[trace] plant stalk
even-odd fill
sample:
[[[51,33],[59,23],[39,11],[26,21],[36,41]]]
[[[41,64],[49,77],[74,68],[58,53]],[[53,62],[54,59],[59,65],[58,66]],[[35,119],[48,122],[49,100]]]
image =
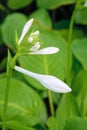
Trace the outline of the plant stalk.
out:
[[[50,110],[52,116],[54,116],[54,107],[53,100],[52,93],[49,89],[48,92],[48,97]],[[45,66],[45,70],[46,74],[49,74],[48,70],[47,59],[45,56],[45,54],[43,57]]]
[[[54,109],[53,101],[52,94],[52,93],[49,89],[48,91],[49,103],[51,115],[54,116],[54,112],[55,114]]]
[[[76,5],[74,10],[70,21],[69,30],[68,44],[67,51],[67,76],[66,81],[68,85],[72,85],[71,84],[70,72],[71,60],[70,62],[71,58],[72,55],[71,50],[72,36],[73,30],[74,21],[77,9],[76,10]]]
[[[12,72],[12,67],[11,69],[10,65],[8,65],[7,70],[7,79],[6,83],[5,96],[4,103],[3,116],[3,123],[2,130],[6,130],[6,118],[7,114],[8,100],[9,94],[10,84]]]

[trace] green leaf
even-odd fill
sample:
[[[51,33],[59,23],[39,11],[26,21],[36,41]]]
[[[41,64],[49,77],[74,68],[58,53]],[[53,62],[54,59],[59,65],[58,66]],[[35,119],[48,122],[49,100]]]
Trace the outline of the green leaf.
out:
[[[2,25],[2,33],[3,39],[6,45],[10,47],[12,49],[13,49],[14,52],[16,49],[16,38],[15,40],[16,37],[15,36],[16,30],[19,35],[17,36],[20,36],[22,29],[27,20],[26,16],[20,13],[13,13],[15,14],[11,14],[7,16],[3,24]]]
[[[64,0],[42,0],[44,1],[40,0],[37,0],[37,3],[38,7],[49,9],[54,9],[64,5],[71,4],[75,2],[75,0],[66,0],[68,1]]]
[[[87,24],[87,8],[84,8],[84,9],[77,11],[75,19],[75,22],[79,24],[85,24],[83,25]]]
[[[46,120],[46,111],[45,106],[43,102],[36,92],[28,86],[22,82],[21,81],[12,79],[11,81],[11,85],[9,95],[8,105],[7,116],[7,121],[13,120],[18,121],[24,125],[29,126],[31,126],[41,122],[44,123]],[[3,118],[2,118],[3,116],[3,112],[4,96],[5,90],[6,80],[5,78],[1,78],[0,81],[0,119],[2,122]]]
[[[38,9],[38,10],[32,13],[29,17],[29,18],[33,18],[32,17],[36,19],[39,23],[39,24],[48,28],[48,27],[51,28],[52,26],[51,18],[50,17],[48,13],[45,9]]]
[[[60,52],[57,53],[52,55],[37,55],[21,56],[19,59],[19,61],[22,67],[30,71],[43,74],[48,74],[53,75],[63,80],[64,79],[66,75],[65,76],[66,72],[65,74],[67,63],[67,44],[63,38],[62,40],[62,38],[59,34],[54,31],[50,29],[45,29],[39,28],[40,32],[40,41],[42,44],[41,48],[52,46],[54,46],[60,48]],[[33,79],[27,76],[25,76],[25,77],[29,83],[33,85],[36,88],[44,90],[44,87],[39,83]]]
[[[63,95],[62,99],[58,107],[56,115],[57,129],[58,130],[63,130],[67,120],[71,117],[76,116],[80,116],[80,111],[77,103],[75,99],[72,94],[67,94]]]
[[[87,118],[74,117],[72,118],[68,120],[67,119],[66,125],[64,129],[65,130],[87,130]]]
[[[82,65],[85,70],[87,70],[87,39],[85,38],[81,39],[75,39],[72,44],[72,50],[75,56]]]
[[[49,129],[50,130],[57,130],[56,124],[57,122],[56,123],[56,118],[54,117],[50,117],[49,119],[48,117],[47,125]]]
[[[74,28],[73,33],[72,39],[81,38],[83,38],[85,35],[83,31],[79,29],[75,29]],[[63,36],[63,37],[67,42],[68,36],[69,35],[67,35],[69,31],[68,29],[62,29],[57,31]]]
[[[21,123],[18,121],[12,120],[14,121],[7,121],[6,123],[6,127],[11,129],[14,130],[36,130],[33,128],[25,126]],[[1,122],[0,125],[1,126],[2,126]]]
[[[25,1],[19,0],[8,0],[7,4],[9,8],[14,9],[19,9],[24,7],[30,4],[33,0],[23,0]]]
[[[79,107],[81,111],[82,116],[86,116],[87,114],[87,102],[86,104],[87,100],[87,71],[80,71],[80,72],[77,76],[74,82],[73,86],[72,90],[73,89],[75,97],[76,97]]]

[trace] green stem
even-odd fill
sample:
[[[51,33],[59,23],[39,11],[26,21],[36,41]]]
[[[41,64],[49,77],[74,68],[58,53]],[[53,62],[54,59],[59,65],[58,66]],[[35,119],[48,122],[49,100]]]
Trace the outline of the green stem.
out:
[[[72,53],[71,54],[71,49],[72,37],[73,29],[74,21],[77,9],[76,10],[76,5],[72,15],[69,28],[69,34],[68,41],[67,54],[67,79],[66,80],[68,85],[72,84],[71,83],[70,72],[70,63],[71,65],[70,61]]]
[[[48,96],[50,109],[51,115],[54,116],[54,106],[53,102],[52,93],[49,89],[48,92]],[[47,60],[44,54],[43,58],[44,60],[45,70],[46,74],[49,74],[48,69]]]
[[[54,109],[53,100],[52,96],[52,93],[49,89],[48,91],[49,103],[50,107],[50,111],[52,116],[54,116],[54,112],[55,114]]]
[[[10,84],[12,72],[12,68],[10,68],[10,65],[8,65],[7,70],[7,80],[6,85],[5,94],[4,105],[3,118],[3,125],[2,130],[6,130],[6,122],[7,110],[8,100],[9,94]]]

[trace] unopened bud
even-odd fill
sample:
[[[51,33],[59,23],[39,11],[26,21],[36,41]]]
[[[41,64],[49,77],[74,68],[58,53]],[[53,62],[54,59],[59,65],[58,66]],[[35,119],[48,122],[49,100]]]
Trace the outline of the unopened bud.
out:
[[[31,37],[29,37],[28,40],[29,43],[33,42],[33,38]]]

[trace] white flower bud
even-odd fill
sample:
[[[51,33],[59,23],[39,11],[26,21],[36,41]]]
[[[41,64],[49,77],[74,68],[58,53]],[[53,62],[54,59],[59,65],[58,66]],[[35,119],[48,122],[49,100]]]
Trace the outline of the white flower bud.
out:
[[[33,38],[31,37],[29,37],[28,40],[29,43],[32,43],[33,42]]]

